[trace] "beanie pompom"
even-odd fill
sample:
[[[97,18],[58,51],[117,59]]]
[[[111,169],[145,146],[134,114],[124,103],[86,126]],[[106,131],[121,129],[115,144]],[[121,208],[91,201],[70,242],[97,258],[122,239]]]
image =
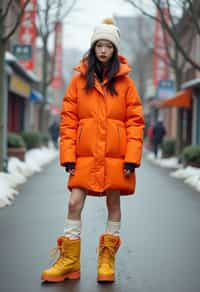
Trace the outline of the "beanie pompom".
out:
[[[114,22],[112,18],[107,18],[103,19],[102,23],[105,24],[109,24],[114,25]]]

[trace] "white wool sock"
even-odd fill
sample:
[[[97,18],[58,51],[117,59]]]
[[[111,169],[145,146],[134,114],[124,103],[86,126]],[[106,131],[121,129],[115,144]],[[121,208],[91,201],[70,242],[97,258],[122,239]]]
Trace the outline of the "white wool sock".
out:
[[[72,239],[76,239],[80,238],[81,232],[81,221],[79,220],[74,220],[66,219],[64,226],[64,236],[69,238]]]
[[[107,234],[111,234],[115,236],[120,236],[120,228],[121,222],[119,222],[107,221],[106,230],[105,234],[106,233]]]

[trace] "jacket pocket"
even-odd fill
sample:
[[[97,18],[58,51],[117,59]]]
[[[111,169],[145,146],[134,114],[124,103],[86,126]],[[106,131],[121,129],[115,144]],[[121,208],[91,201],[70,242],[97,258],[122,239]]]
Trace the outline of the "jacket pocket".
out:
[[[125,128],[122,126],[124,125],[118,125],[117,123],[110,121],[108,121],[107,133],[106,146],[106,156],[109,157],[123,158],[125,155],[126,143],[126,139]]]
[[[127,142],[125,128],[121,126],[117,125],[118,141],[119,149],[119,153],[120,157],[124,157],[126,152],[126,146]]]
[[[76,152],[77,156],[91,156],[93,152],[93,144],[94,130],[95,129],[91,128],[91,122],[86,122],[85,124],[81,124],[78,129],[77,133],[76,144]]]

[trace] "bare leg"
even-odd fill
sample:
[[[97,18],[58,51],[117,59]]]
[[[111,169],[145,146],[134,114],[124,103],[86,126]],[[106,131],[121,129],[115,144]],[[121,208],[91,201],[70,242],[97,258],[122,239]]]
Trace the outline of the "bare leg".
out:
[[[121,215],[120,198],[120,191],[116,190],[109,190],[111,191],[107,191],[107,199],[106,199],[108,214],[108,221],[116,222],[120,222],[121,220]]]
[[[84,206],[84,202],[85,202],[86,195],[84,190],[77,188],[72,189],[72,190],[68,205],[68,219],[73,220],[80,220],[81,218],[81,213]]]
[[[84,204],[86,196],[85,191],[81,189],[77,188],[74,188],[71,193],[68,206],[68,214],[65,221],[64,228],[64,235],[69,238],[71,239],[75,239],[80,238],[81,234],[81,214]]]

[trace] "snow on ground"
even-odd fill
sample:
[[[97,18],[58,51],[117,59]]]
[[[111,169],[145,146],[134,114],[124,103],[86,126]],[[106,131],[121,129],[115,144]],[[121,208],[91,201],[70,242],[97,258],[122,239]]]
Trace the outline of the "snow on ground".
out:
[[[0,208],[11,205],[15,197],[18,193],[17,186],[26,182],[28,177],[34,174],[43,170],[43,167],[57,157],[58,152],[51,144],[49,147],[45,147],[34,149],[27,151],[25,157],[25,161],[21,161],[15,157],[11,157],[8,162],[8,173],[0,172]]]
[[[181,179],[183,179],[185,183],[189,185],[195,189],[196,190],[200,192],[200,168],[197,168],[189,166],[184,168],[183,167],[176,171],[171,173],[170,175],[173,177]]]
[[[155,158],[153,153],[146,150],[145,149],[146,154],[146,158],[153,163],[159,166],[172,169],[174,168],[175,170],[171,172],[170,171],[170,176],[179,179],[183,179],[184,183],[185,183],[189,185],[199,192],[200,192],[200,168],[190,167],[192,166],[185,167],[184,168],[182,164],[178,163],[178,159],[176,157],[168,158],[161,158],[161,152],[159,152],[157,160],[156,158]]]
[[[151,152],[147,152],[147,156],[146,154],[147,159],[151,161],[153,163],[162,167],[169,168],[175,168],[175,169],[180,167],[180,163],[179,165],[178,160],[176,157],[166,158],[161,158],[161,152],[158,153],[158,157],[156,160],[153,153]]]

